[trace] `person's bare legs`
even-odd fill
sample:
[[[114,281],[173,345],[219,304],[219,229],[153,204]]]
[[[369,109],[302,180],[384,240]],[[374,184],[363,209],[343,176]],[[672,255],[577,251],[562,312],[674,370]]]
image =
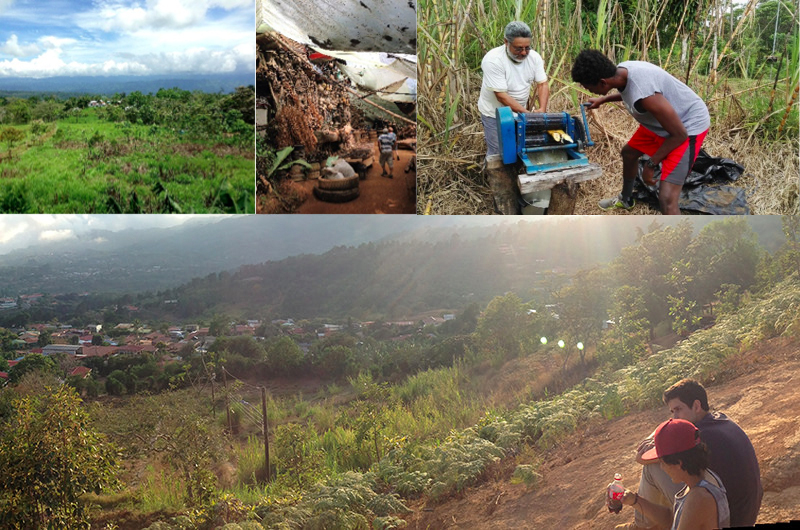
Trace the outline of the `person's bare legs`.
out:
[[[679,199],[682,188],[682,185],[677,185],[663,180],[660,182],[659,193],[658,192],[660,208],[663,215],[680,215],[680,210],[678,206]]]
[[[632,147],[628,144],[625,144],[621,150],[621,154],[623,165],[623,186],[622,195],[629,203],[630,200],[635,180],[638,175],[638,162],[640,158],[644,153]]]
[[[654,503],[667,507],[672,508],[675,494],[685,485],[683,483],[677,484],[673,482],[670,478],[660,467],[658,463],[648,464],[643,466],[638,492],[638,495]],[[637,510],[635,513],[635,523],[637,528],[658,528],[645,517]]]

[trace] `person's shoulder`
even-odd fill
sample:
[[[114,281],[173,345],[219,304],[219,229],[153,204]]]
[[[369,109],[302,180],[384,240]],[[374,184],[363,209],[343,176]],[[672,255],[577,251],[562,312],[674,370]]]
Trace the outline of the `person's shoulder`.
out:
[[[719,412],[710,412],[696,425],[700,433],[701,439],[707,443],[715,437],[727,438],[746,435],[741,427],[733,420],[728,417],[723,413]]]
[[[489,60],[494,61],[503,56],[504,52],[504,46],[502,45],[489,50],[484,56],[483,61]]]
[[[696,486],[691,489],[686,497],[686,502],[685,507],[694,507],[703,510],[717,503],[712,493],[706,488],[702,486]]]

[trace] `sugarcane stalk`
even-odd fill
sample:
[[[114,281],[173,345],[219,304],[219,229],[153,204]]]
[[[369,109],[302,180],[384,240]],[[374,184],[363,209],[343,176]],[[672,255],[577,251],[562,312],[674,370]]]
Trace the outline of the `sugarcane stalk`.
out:
[[[778,134],[780,134],[791,111],[797,98],[798,94],[800,90],[800,84],[796,85],[791,98],[788,104],[781,122],[777,131]]]

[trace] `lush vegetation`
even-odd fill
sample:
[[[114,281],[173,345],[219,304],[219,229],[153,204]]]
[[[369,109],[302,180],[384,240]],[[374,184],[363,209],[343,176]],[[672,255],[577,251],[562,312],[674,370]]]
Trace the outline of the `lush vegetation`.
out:
[[[476,304],[460,312],[456,319],[395,342],[403,330],[349,328],[304,347],[267,325],[258,332],[270,337],[263,343],[240,337],[222,337],[208,353],[190,356],[174,382],[184,388],[171,391],[138,383],[159,380],[159,374],[130,357],[94,366],[108,393],[110,381],[118,381],[130,397],[93,399],[87,409],[96,444],[115,443],[136,474],[120,474],[126,485],[122,493],[80,497],[94,518],[112,523],[132,511],[141,514],[140,528],[214,528],[230,522],[246,528],[402,528],[407,501],[422,495],[437,499],[479,482],[493,462],[508,457],[517,465],[516,479],[535,487],[540,454],[586,421],[614,417],[657,402],[664,388],[681,377],[711,378],[727,360],[766,338],[800,334],[797,308],[800,303],[800,218],[783,218],[784,243],[773,253],[764,252],[744,218],[718,220],[694,234],[687,220],[669,228],[654,223],[609,263],[582,271],[555,285],[547,297],[527,302],[511,291],[491,300],[481,312]],[[21,376],[1,393],[3,440],[17,434],[18,396],[31,395],[61,369],[34,358]],[[649,339],[673,332],[685,337],[677,346],[658,352]],[[292,390],[267,395],[263,417],[259,384],[291,383]],[[261,432],[268,425],[270,464],[266,465]],[[229,320],[222,316],[211,322],[215,332],[225,329]],[[320,384],[294,390],[313,373]],[[617,323],[606,330],[602,324],[609,318]],[[13,443],[0,447],[13,454]]]
[[[161,89],[155,94],[118,94],[106,100],[88,95],[61,100],[54,97],[0,98],[0,175],[0,211],[7,213],[246,213],[254,211],[254,88],[241,86],[234,94],[208,94],[177,89]]]

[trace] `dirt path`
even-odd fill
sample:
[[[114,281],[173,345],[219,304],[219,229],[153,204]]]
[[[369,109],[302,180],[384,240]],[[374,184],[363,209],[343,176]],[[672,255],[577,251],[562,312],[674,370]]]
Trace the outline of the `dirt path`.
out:
[[[546,454],[540,470],[542,477],[534,492],[523,484],[511,484],[510,477],[516,463],[509,457],[487,473],[489,480],[459,496],[435,505],[412,504],[413,514],[408,517],[408,530],[425,529],[612,529],[615,525],[633,520],[632,511],[626,510],[621,515],[609,514],[604,505],[605,486],[616,472],[620,472],[627,487],[636,490],[641,467],[633,461],[633,452],[638,442],[669,415],[664,407],[633,414],[611,421],[585,426],[558,447]],[[712,408],[726,413],[748,433],[758,456],[765,493],[757,522],[765,523],[800,519],[800,424],[796,421],[800,414],[800,340],[779,339],[764,342],[755,350],[727,363],[725,372],[717,378],[723,382],[708,385],[709,399]]]
[[[301,183],[309,197],[295,212],[301,214],[414,214],[416,210],[416,175],[414,171],[404,173],[405,168],[414,152],[406,150],[398,150],[399,160],[394,160],[393,179],[381,177],[381,169],[378,163],[377,147],[374,156],[375,161],[369,171],[365,180],[359,181],[360,196],[352,201],[339,204],[320,201],[313,196],[312,192],[317,180],[311,180]]]

